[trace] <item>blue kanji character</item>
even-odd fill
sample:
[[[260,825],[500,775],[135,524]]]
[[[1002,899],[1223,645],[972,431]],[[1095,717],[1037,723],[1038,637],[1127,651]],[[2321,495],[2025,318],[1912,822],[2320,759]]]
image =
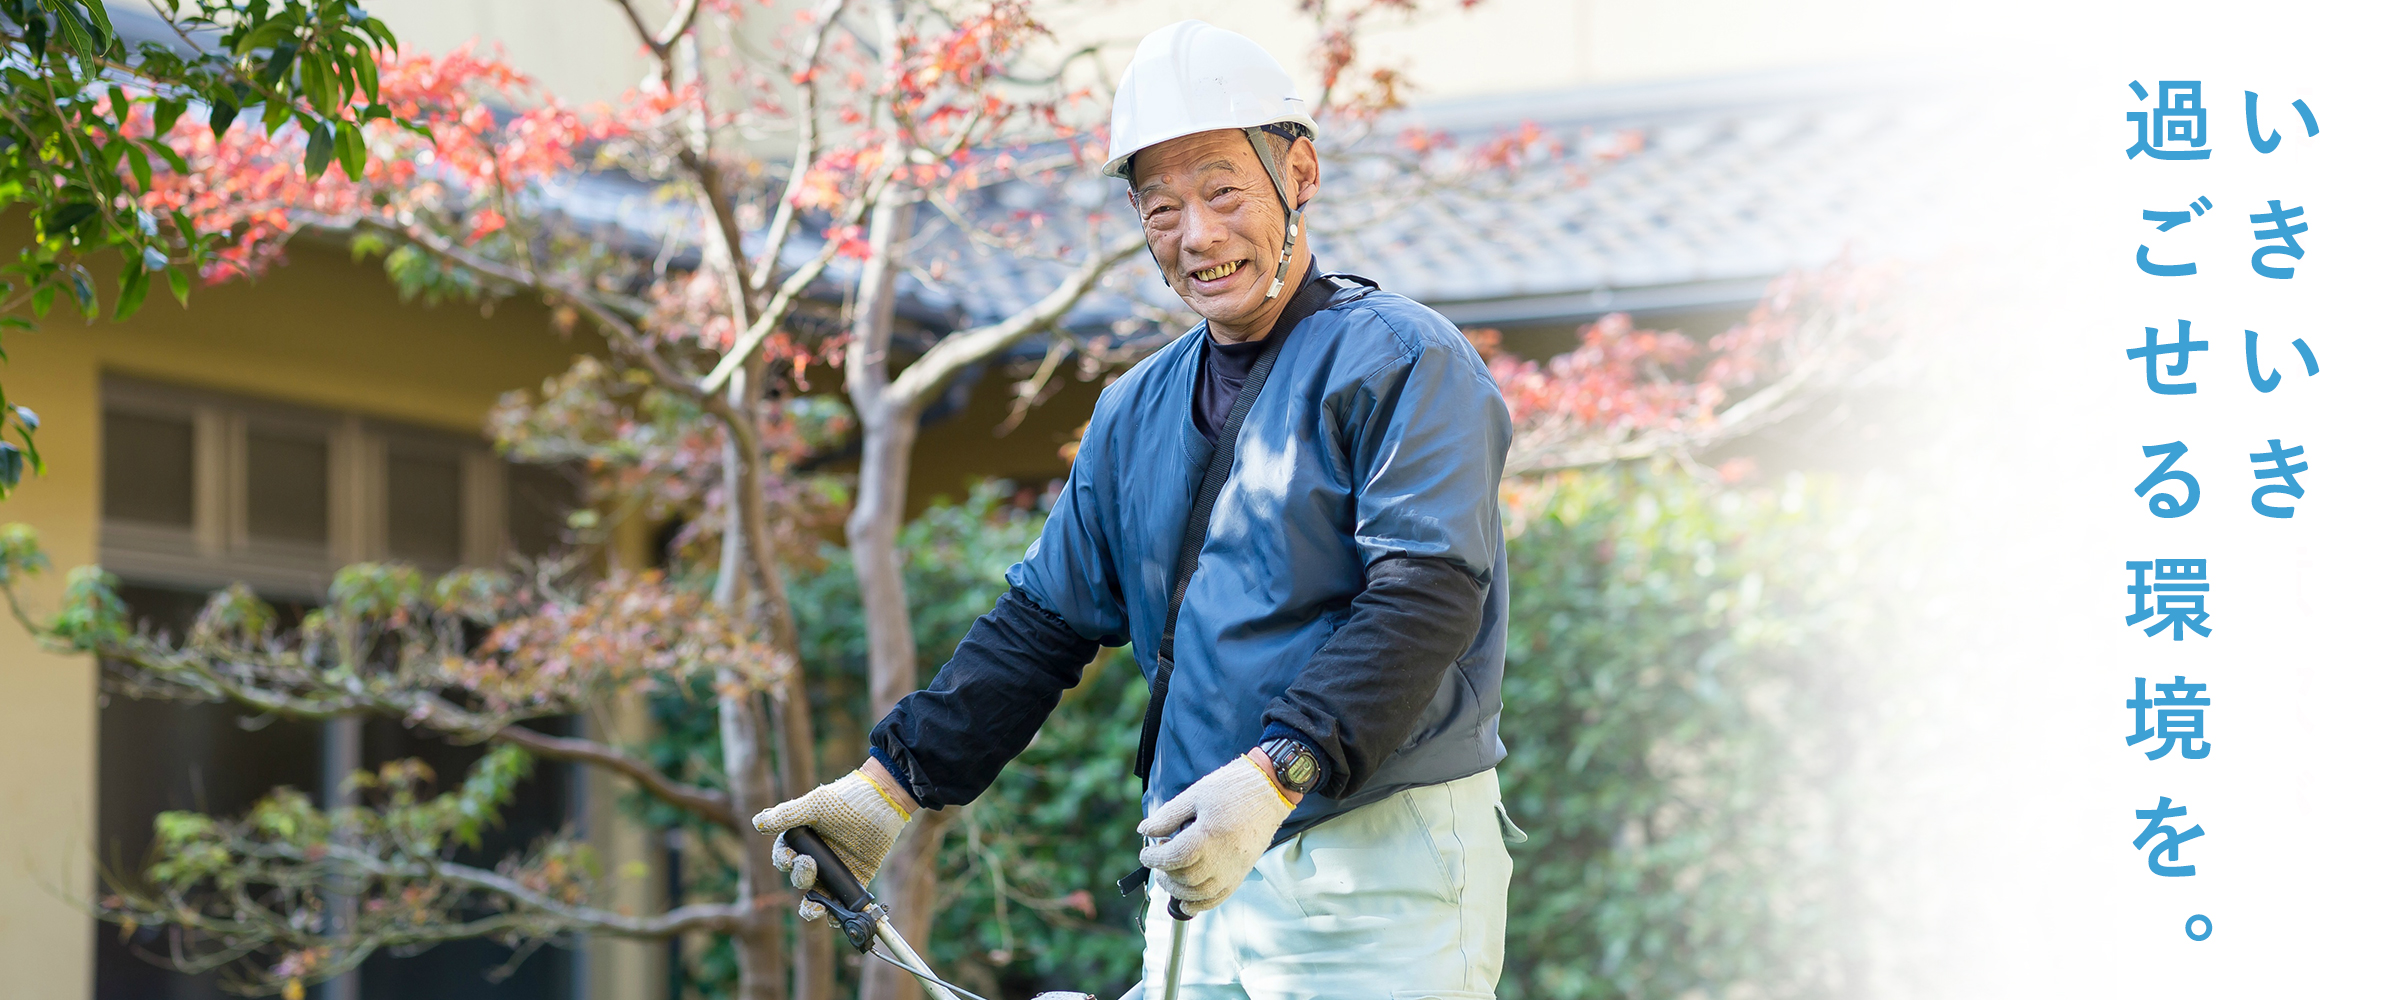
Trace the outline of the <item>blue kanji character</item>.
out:
[[[2188,204],[2188,210],[2161,211],[2144,209],[2141,214],[2145,221],[2158,223],[2157,231],[2165,232],[2187,223],[2213,208],[2213,203],[2204,195]],[[2137,250],[2136,263],[2143,272],[2157,276],[2187,276],[2197,273],[2196,263],[2164,264],[2153,262],[2149,256],[2150,248],[2144,243]]]
[[[2143,447],[2144,457],[2163,457],[2154,470],[2134,488],[2137,496],[2148,496],[2150,511],[2160,518],[2174,518],[2186,515],[2195,508],[2200,497],[2200,490],[2195,476],[2185,471],[2170,471],[2173,464],[2189,450],[2181,441]],[[2187,495],[2179,501],[2171,492],[2161,491],[2152,496],[2152,491],[2171,480],[2183,483]]]
[[[2249,139],[2256,150],[2262,154],[2272,153],[2281,143],[2281,132],[2270,129],[2267,135],[2262,137],[2259,130],[2257,106],[2258,96],[2255,92],[2245,91],[2245,114]],[[2319,128],[2313,114],[2303,100],[2294,100],[2293,105],[2301,117],[2308,136],[2313,137],[2319,133]]]
[[[2125,568],[2134,573],[2135,580],[2125,591],[2134,598],[2134,609],[2124,620],[2127,626],[2135,625],[2155,615],[2155,611],[2149,599],[2154,591],[2147,578],[2154,568],[2154,561],[2126,561]]]
[[[2249,378],[2254,387],[2261,393],[2271,392],[2279,385],[2281,377],[2279,371],[2271,368],[2262,376],[2258,358],[2258,334],[2254,331],[2245,330],[2245,347]],[[2313,376],[2319,373],[2318,363],[2304,339],[2296,339],[2292,343],[2300,355],[2307,375]]]
[[[2294,506],[2270,506],[2263,501],[2268,495],[2284,495],[2296,500],[2305,495],[2305,489],[2297,483],[2297,475],[2310,467],[2306,462],[2292,463],[2288,460],[2304,455],[2304,448],[2296,445],[2285,448],[2279,439],[2269,439],[2267,452],[2249,454],[2249,460],[2255,464],[2273,462],[2271,467],[2254,471],[2254,478],[2261,480],[2277,480],[2254,490],[2251,501],[2254,510],[2265,516],[2288,519],[2294,516]]]
[[[2126,349],[2128,359],[2145,359],[2148,388],[2154,393],[2175,395],[2196,393],[2196,383],[2167,383],[2160,380],[2160,356],[2172,355],[2173,359],[2166,367],[2165,374],[2171,377],[2182,376],[2188,368],[2191,353],[2208,350],[2207,341],[2195,341],[2190,338],[2190,320],[2178,320],[2177,340],[2162,344],[2159,339],[2159,329],[2146,326],[2146,342],[2143,347]]]
[[[2281,240],[2281,244],[2258,248],[2252,259],[2254,271],[2263,276],[2275,279],[2291,279],[2294,273],[2294,268],[2270,266],[2264,262],[2268,256],[2284,256],[2296,261],[2304,257],[2305,251],[2295,240],[2298,234],[2308,231],[2309,225],[2305,222],[2294,225],[2290,221],[2304,213],[2304,207],[2283,208],[2279,200],[2269,200],[2267,213],[2249,215],[2250,222],[2272,227],[2254,231],[2254,238],[2263,241]]]
[[[2172,683],[2163,682],[2157,685],[2158,698],[2145,697],[2146,678],[2137,677],[2134,696],[2124,704],[2134,711],[2136,732],[2125,738],[2126,745],[2133,746],[2155,737],[2162,741],[2158,747],[2144,753],[2148,759],[2159,760],[2180,744],[2182,756],[2188,759],[2202,759],[2209,754],[2211,745],[2204,740],[2204,706],[2211,704],[2210,699],[2198,696],[2208,685],[2188,682],[2179,674]],[[2153,709],[2156,713],[2156,728],[2148,724],[2147,717]]]
[[[2136,124],[2136,143],[2125,151],[2128,159],[2143,155],[2169,160],[2208,159],[2212,150],[2207,149],[2207,112],[2201,105],[2200,82],[2161,80],[2159,84],[2158,105],[2149,111],[2125,113],[2126,120]],[[2149,94],[2138,81],[2128,83],[2139,100],[2148,100]],[[2172,150],[2164,148],[2171,143],[2179,143],[2189,148]]]
[[[2170,628],[2174,630],[2173,641],[2182,641],[2187,629],[2206,639],[2213,631],[2203,624],[2209,616],[2204,606],[2208,589],[2205,559],[2158,559],[2149,561],[2127,561],[2124,566],[2136,577],[2126,592],[2134,597],[2134,611],[2123,619],[2129,627],[2156,616],[2159,620],[2144,630],[2146,636],[2155,636]],[[2155,594],[2155,604],[2149,599]]]
[[[2134,818],[2148,821],[2147,825],[2132,843],[2138,849],[2146,847],[2152,839],[2164,837],[2159,843],[2149,849],[2148,865],[2153,874],[2168,877],[2187,877],[2197,873],[2194,865],[2161,865],[2161,856],[2170,861],[2179,861],[2181,844],[2205,835],[2204,828],[2196,824],[2179,831],[2164,821],[2185,816],[2188,812],[2187,807],[2171,806],[2171,797],[2161,795],[2155,808],[2134,810]]]

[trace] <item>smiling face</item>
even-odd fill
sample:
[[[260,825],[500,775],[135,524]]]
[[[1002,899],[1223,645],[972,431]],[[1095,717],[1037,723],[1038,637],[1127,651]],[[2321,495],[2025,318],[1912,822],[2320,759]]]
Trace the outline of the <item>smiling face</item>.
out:
[[[1243,132],[1227,129],[1186,136],[1143,149],[1133,160],[1132,203],[1142,222],[1150,250],[1169,285],[1187,305],[1209,322],[1212,336],[1222,342],[1246,341],[1267,335],[1308,267],[1309,256],[1305,220],[1293,250],[1284,293],[1268,300],[1284,238],[1284,212],[1272,181]],[[1296,203],[1306,203],[1318,190],[1319,166],[1312,142],[1302,139],[1291,143],[1284,170]]]

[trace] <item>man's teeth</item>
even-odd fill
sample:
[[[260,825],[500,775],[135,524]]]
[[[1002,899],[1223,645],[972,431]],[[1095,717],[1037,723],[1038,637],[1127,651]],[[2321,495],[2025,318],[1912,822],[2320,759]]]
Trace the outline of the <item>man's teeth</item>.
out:
[[[1198,280],[1207,281],[1224,277],[1234,272],[1241,262],[1237,260],[1197,272],[1196,276]]]

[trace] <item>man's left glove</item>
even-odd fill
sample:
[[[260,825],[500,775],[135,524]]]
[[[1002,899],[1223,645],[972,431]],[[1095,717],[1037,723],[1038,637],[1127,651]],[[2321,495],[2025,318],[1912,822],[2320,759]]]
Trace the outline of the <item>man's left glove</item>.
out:
[[[1276,831],[1296,806],[1262,765],[1246,754],[1212,772],[1173,798],[1136,828],[1145,837],[1173,836],[1140,852],[1140,861],[1160,873],[1170,895],[1183,902],[1185,911],[1194,912],[1218,906],[1235,891],[1269,846]]]
[[[788,850],[779,835],[798,826],[810,826],[861,883],[872,880],[910,816],[896,799],[863,772],[855,771],[804,795],[760,812],[752,820],[758,832],[776,837],[771,850],[774,865],[789,874],[792,887],[804,893],[815,885],[817,872],[814,859]],[[802,919],[815,919],[822,914],[822,907],[805,899],[798,908]]]

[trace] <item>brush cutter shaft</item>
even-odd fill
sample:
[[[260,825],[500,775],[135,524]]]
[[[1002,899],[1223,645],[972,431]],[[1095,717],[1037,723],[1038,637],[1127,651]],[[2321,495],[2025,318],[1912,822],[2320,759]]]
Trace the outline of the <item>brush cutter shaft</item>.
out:
[[[934,1000],[961,1000],[947,986],[946,982],[934,975],[921,957],[914,951],[900,934],[886,920],[878,922],[876,933],[879,941],[888,949],[905,962],[902,968],[919,978]]]
[[[1187,919],[1177,919],[1173,924],[1169,954],[1165,971],[1162,995],[1163,1000],[1176,1000],[1179,986],[1180,968],[1188,924]]]

